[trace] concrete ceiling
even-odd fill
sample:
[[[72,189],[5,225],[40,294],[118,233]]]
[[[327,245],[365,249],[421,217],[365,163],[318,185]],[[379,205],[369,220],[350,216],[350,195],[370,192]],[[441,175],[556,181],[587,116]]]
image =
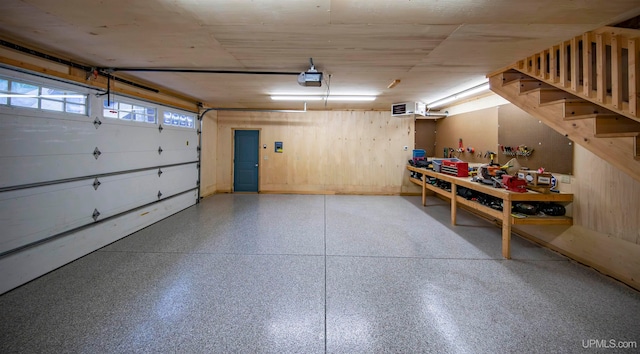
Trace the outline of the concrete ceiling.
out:
[[[64,0],[1,0],[0,5],[0,37],[28,44],[33,47],[70,58],[80,63],[102,67],[186,68],[230,70],[302,72],[309,68],[309,58],[313,58],[316,68],[331,78],[329,89],[334,94],[374,94],[379,96],[373,103],[309,103],[308,109],[389,109],[393,102],[418,101],[428,103],[483,81],[486,74],[571,37],[602,26],[613,24],[640,14],[640,6],[638,0],[285,0]],[[329,86],[325,82],[321,88],[300,87],[295,76],[285,76],[173,73],[129,73],[133,77],[183,93],[213,107],[285,109],[300,109],[303,103],[271,101],[269,95],[273,93],[306,94],[324,94]],[[402,80],[394,89],[386,88],[395,79]]]

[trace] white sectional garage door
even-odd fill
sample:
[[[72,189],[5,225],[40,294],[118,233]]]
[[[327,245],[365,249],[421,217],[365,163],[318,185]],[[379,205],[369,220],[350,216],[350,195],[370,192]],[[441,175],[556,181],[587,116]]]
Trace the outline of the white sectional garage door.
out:
[[[148,102],[125,97],[100,95],[95,90],[0,67],[0,225],[0,294],[196,203],[198,196],[198,145],[197,114]]]

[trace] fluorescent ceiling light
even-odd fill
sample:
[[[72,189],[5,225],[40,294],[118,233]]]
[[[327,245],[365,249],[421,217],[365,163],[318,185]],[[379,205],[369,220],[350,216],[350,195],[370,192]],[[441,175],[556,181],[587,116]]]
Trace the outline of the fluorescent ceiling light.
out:
[[[0,94],[0,98],[86,98],[86,95],[76,95],[78,94],[70,95],[57,94],[49,95],[44,95],[24,94]]]
[[[374,96],[336,96],[338,95],[332,96],[330,95],[328,98],[329,101],[373,101],[377,98]]]
[[[326,96],[322,95],[271,95],[271,100],[290,101],[322,101],[326,99],[329,101],[374,101],[376,98],[376,96],[349,95],[331,95],[327,98]]]
[[[455,94],[433,102],[427,105],[428,109],[439,107],[457,100],[467,97],[469,97],[487,90],[489,89],[489,83],[487,82],[482,84],[460,92]]]
[[[324,97],[322,96],[305,96],[299,95],[301,96],[289,95],[272,95],[271,98],[272,100],[283,101],[319,101],[324,99]]]

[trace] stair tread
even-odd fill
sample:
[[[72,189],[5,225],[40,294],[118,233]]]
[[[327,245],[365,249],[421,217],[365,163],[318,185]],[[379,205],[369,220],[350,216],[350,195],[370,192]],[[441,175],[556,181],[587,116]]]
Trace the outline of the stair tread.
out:
[[[563,99],[555,100],[547,102],[540,104],[540,106],[544,106],[557,104],[576,103],[589,103],[594,104],[586,100],[579,98],[565,98]]]
[[[600,138],[605,138],[626,137],[635,137],[640,136],[640,132],[621,132],[617,133],[602,133],[594,134],[595,137]]]
[[[572,94],[568,92],[554,87],[537,87],[539,88],[535,88],[525,91],[519,92],[519,95],[526,95],[531,93],[542,92],[560,92],[570,94]]]
[[[562,118],[565,120],[579,120],[584,119],[603,118],[611,118],[613,119],[623,117],[625,116],[613,113],[593,113],[591,114],[575,115],[569,116]]]

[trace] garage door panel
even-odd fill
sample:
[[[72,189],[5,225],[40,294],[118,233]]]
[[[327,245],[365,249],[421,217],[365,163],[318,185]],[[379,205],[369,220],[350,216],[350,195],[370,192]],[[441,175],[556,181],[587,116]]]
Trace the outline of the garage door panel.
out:
[[[98,130],[94,144],[102,150],[110,152],[148,151],[156,151],[161,144],[160,137],[160,133],[156,125],[142,124],[135,125],[111,124],[102,124]]]
[[[18,253],[14,253],[0,259],[0,269],[5,270],[0,272],[0,294],[5,292],[102,247],[193,205],[197,195],[195,191],[145,207],[136,213],[130,213],[116,217],[109,223],[99,223],[90,229],[84,229],[62,238],[30,248]]]
[[[159,190],[166,196],[174,195],[193,188],[197,187],[198,171],[195,163],[186,165],[170,167],[171,168],[162,169],[163,172],[159,181],[160,183]]]
[[[0,241],[0,253],[64,232],[93,223],[93,213],[95,209],[100,213],[95,220],[101,220],[159,200],[158,191],[165,198],[196,188],[197,170],[194,164],[161,169],[162,173],[158,176],[158,169],[122,175],[102,177],[96,180],[85,180],[0,193],[0,223],[4,226]]]
[[[0,114],[0,157],[19,156],[67,155],[76,154],[80,151],[89,151],[90,146],[95,145],[96,129],[90,121],[71,120],[65,120],[63,125],[61,120],[43,117],[23,116]]]
[[[129,152],[113,153],[101,152],[97,160],[93,154],[95,147],[91,151],[69,155],[56,155],[45,158],[38,156],[6,157],[0,159],[0,168],[3,172],[0,176],[0,188],[36,183],[103,174],[152,167],[157,167],[163,163],[157,151]],[[173,159],[174,163],[182,162],[179,157]]]
[[[163,151],[162,156],[160,160],[162,165],[166,165],[175,164],[183,162],[189,162],[197,161],[198,159],[197,151],[190,149],[185,149],[181,150],[175,150]]]
[[[193,148],[197,147],[198,143],[198,136],[196,132],[192,129],[165,129],[160,136],[160,145],[166,146],[170,149],[177,149],[190,147]]]
[[[93,223],[92,214],[96,198],[91,182],[87,181],[74,182],[0,193],[0,224],[4,225],[0,238],[0,252],[4,252],[74,228]]]

